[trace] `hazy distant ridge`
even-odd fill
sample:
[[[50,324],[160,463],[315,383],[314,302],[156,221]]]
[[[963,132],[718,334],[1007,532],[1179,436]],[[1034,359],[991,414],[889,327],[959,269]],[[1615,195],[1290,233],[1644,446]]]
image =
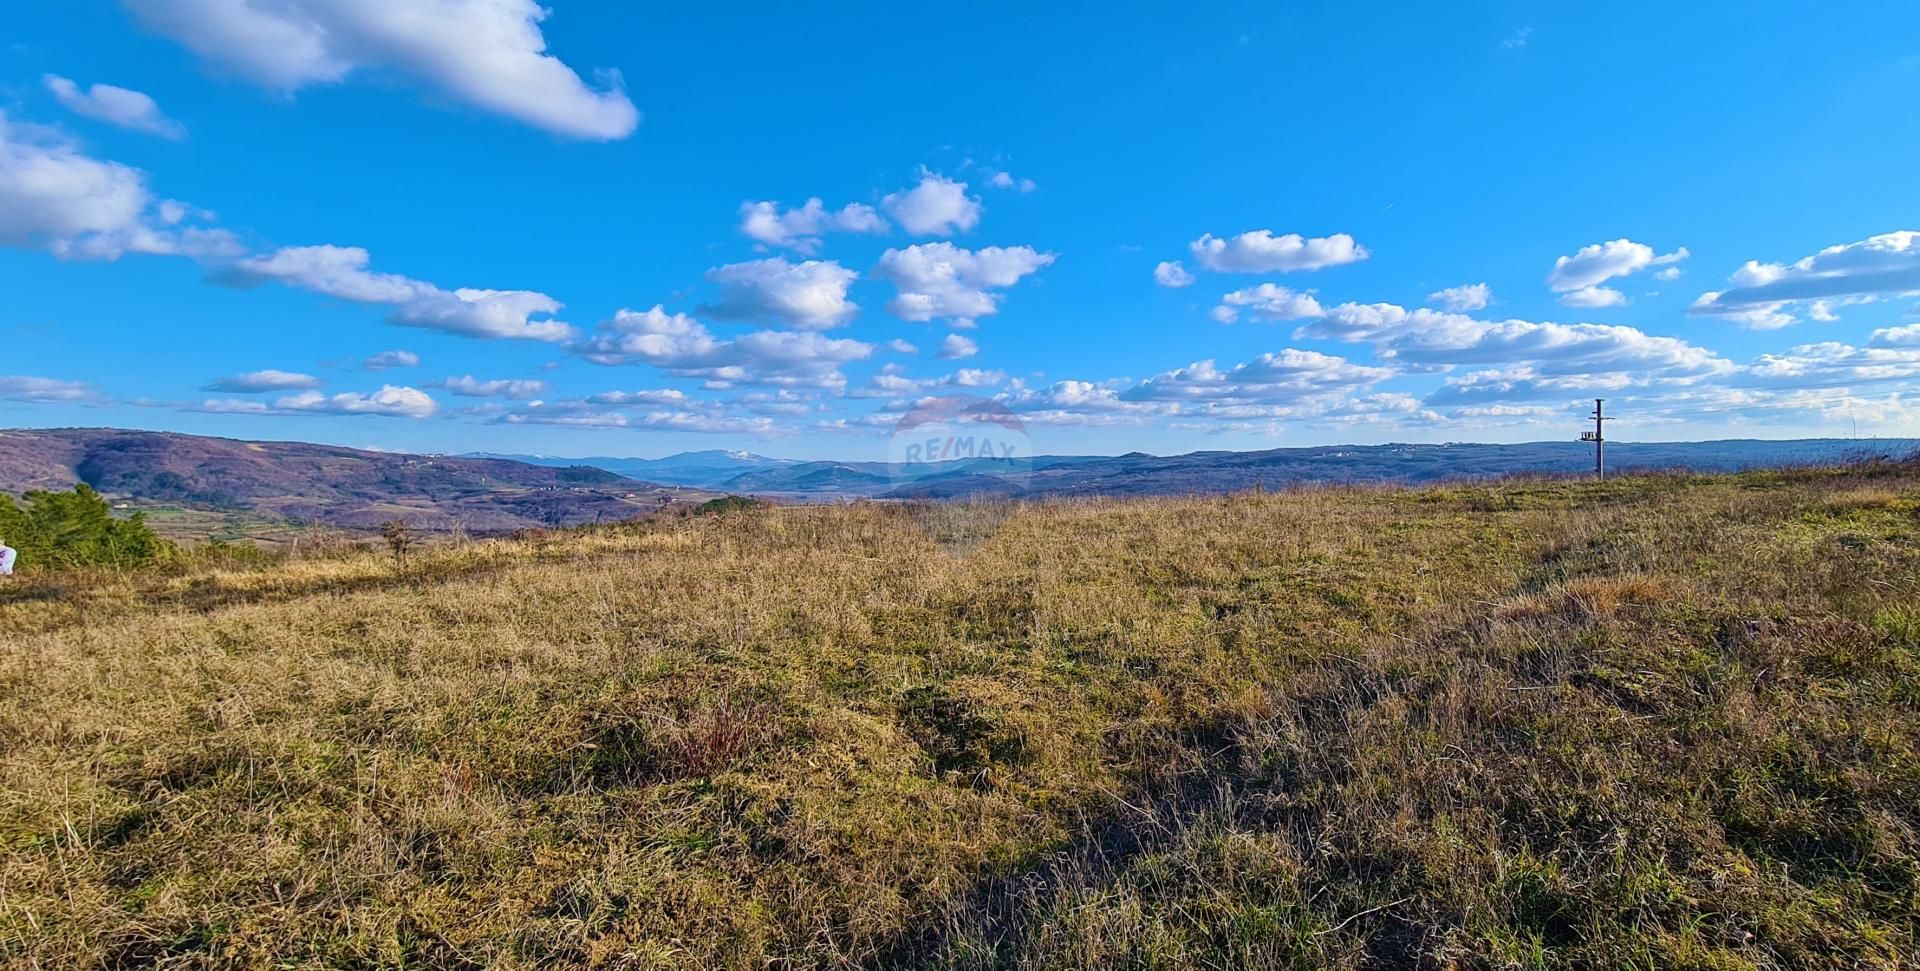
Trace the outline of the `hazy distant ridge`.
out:
[[[1592,470],[1592,446],[1577,441],[1510,444],[1403,444],[1286,448],[1257,451],[1204,451],[1166,457],[1135,453],[1118,456],[1039,456],[1025,463],[966,460],[916,467],[904,476],[886,462],[788,460],[737,452],[689,452],[657,459],[502,456],[520,461],[548,464],[577,463],[663,482],[734,492],[821,498],[841,497],[946,498],[994,495],[1143,495],[1221,492],[1304,483],[1424,482],[1516,474],[1576,474]],[[1861,454],[1905,455],[1920,449],[1920,439],[1808,439],[1804,440],[1730,440],[1690,443],[1609,443],[1608,464],[1613,470],[1664,469],[1715,471],[1833,462]]]

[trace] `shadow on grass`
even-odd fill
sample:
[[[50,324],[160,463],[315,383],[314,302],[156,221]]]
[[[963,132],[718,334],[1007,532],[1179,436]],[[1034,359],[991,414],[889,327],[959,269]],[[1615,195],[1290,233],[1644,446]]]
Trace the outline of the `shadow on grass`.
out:
[[[1319,808],[1310,800],[1283,810],[1248,808],[1264,804],[1263,793],[1305,784],[1309,774],[1317,786],[1342,781],[1347,767],[1328,762],[1289,766],[1276,772],[1258,750],[1262,724],[1227,718],[1169,740],[1170,750],[1157,760],[1169,768],[1123,795],[1113,793],[1109,810],[1085,820],[1070,843],[987,877],[915,932],[885,946],[867,965],[881,969],[1050,967],[1063,956],[1047,952],[1061,931],[1053,923],[1082,906],[1095,906],[1127,887],[1137,866],[1157,858],[1178,856],[1196,835],[1218,830],[1284,833],[1294,842],[1306,839]],[[1319,874],[1297,899],[1267,902],[1285,908],[1287,918],[1257,932],[1259,949],[1289,953],[1290,966],[1317,966],[1322,962],[1321,937],[1343,928],[1350,936],[1325,942],[1361,950],[1371,966],[1404,967],[1415,964],[1422,935],[1417,925],[1388,912],[1363,925],[1341,923],[1353,914],[1337,912],[1352,895],[1328,888],[1362,885],[1379,874],[1370,872],[1375,861],[1362,858]],[[1395,694],[1382,688],[1383,673],[1330,659],[1314,665],[1321,689],[1290,700],[1288,716],[1308,734],[1336,734],[1345,722]],[[1296,846],[1304,859],[1312,847]]]
[[[63,585],[56,582],[15,579],[10,581],[0,580],[0,606],[49,601],[58,601],[64,598],[66,592]]]
[[[229,606],[281,604],[316,596],[344,596],[409,588],[415,589],[505,572],[543,562],[582,562],[581,555],[559,544],[551,550],[522,550],[512,557],[478,557],[466,562],[401,567],[390,565],[382,571],[289,580],[277,577],[271,584],[253,585],[210,574],[194,577],[181,584],[169,585],[170,577],[151,575],[118,575],[109,581],[80,574],[51,574],[12,584],[0,584],[0,609],[15,604],[41,603],[65,609],[26,613],[23,629],[43,632],[78,623],[89,623],[148,610],[176,609],[207,613]],[[237,573],[241,578],[270,575],[270,569]]]
[[[1123,793],[1111,793],[1108,809],[1083,818],[1072,841],[982,877],[974,887],[933,915],[918,930],[886,944],[865,965],[880,969],[1057,967],[1058,920],[1082,906],[1097,906],[1135,878],[1137,866],[1190,849],[1192,840],[1217,830],[1283,834],[1302,860],[1313,856],[1312,833],[1323,806],[1311,798],[1280,805],[1271,796],[1347,784],[1353,779],[1352,752],[1339,746],[1280,753],[1272,739],[1342,739],[1366,713],[1385,703],[1424,699],[1436,683],[1419,676],[1331,652],[1301,666],[1278,710],[1259,717],[1227,716],[1157,740],[1145,751],[1108,752],[1107,758],[1153,768]],[[1323,945],[1361,954],[1369,967],[1413,967],[1426,929],[1410,918],[1385,911],[1357,921],[1366,889],[1397,864],[1379,854],[1337,854],[1289,900],[1265,901],[1285,912],[1268,926],[1240,928],[1261,951],[1288,955],[1280,966],[1321,967],[1328,954]],[[1484,628],[1485,617],[1459,614],[1433,618],[1410,638],[1381,634],[1378,649],[1455,643]],[[1137,966],[1159,966],[1144,958]]]

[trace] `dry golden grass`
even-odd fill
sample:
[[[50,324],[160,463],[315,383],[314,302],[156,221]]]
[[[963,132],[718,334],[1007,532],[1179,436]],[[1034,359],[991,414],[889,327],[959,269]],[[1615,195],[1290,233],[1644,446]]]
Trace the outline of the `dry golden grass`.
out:
[[[1648,575],[1578,577],[1564,582],[1550,584],[1545,590],[1520,594],[1495,608],[1494,615],[1501,620],[1532,619],[1553,619],[1574,622],[1612,616],[1624,610],[1649,606],[1684,597],[1685,592],[1670,580]]]
[[[255,565],[198,564],[179,576],[95,575],[27,579],[0,592],[0,959],[19,967],[726,967],[1903,966],[1920,947],[1920,556],[1920,469],[1875,469],[1396,490],[1326,490],[1206,499],[962,507],[793,507],[424,550],[405,563],[347,548]]]

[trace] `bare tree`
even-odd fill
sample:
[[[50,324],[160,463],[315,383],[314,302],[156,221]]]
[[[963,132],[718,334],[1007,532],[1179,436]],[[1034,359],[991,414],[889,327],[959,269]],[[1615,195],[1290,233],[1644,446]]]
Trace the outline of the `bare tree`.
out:
[[[408,556],[415,542],[414,532],[405,519],[395,519],[383,523],[380,532],[394,556],[397,565],[404,568]]]

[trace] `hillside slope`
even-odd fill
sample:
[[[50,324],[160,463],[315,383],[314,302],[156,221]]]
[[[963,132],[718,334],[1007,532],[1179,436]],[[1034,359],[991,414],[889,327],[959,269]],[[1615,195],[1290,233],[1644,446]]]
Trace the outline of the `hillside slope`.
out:
[[[1171,456],[1133,454],[1110,457],[1041,457],[1029,469],[993,477],[991,463],[956,463],[954,468],[897,487],[888,494],[909,498],[954,498],[980,494],[1046,496],[1104,495],[1108,496],[1209,494],[1306,484],[1412,484],[1524,474],[1575,475],[1592,470],[1592,447],[1577,441],[1504,444],[1480,443],[1353,445],[1244,451],[1204,451]],[[1616,471],[1669,470],[1711,472],[1839,462],[1862,454],[1905,456],[1920,448],[1920,441],[1909,439],[1856,440],[1816,439],[1808,440],[1734,440],[1668,443],[1619,442],[1609,445],[1609,462]]]
[[[12,966],[1192,968],[1531,967],[1853,968],[1912,965],[1920,943],[1920,466],[1825,470],[1024,505],[791,506],[431,549],[408,563],[351,553],[163,576],[36,577],[0,589],[0,880],[0,963]]]
[[[407,519],[416,529],[497,532],[532,526],[555,526],[621,520],[653,511],[668,494],[692,500],[703,494],[628,479],[590,466],[550,467],[503,460],[398,454],[292,442],[252,442],[177,434],[106,429],[0,430],[0,490],[17,494],[30,489],[64,489],[79,481],[141,508],[174,505],[201,509],[242,511],[273,520],[316,523],[351,529],[370,529],[389,519]]]
[[[720,488],[728,480],[745,472],[767,470],[800,464],[798,460],[773,458],[746,452],[727,450],[703,450],[679,453],[656,459],[596,456],[576,458],[515,454],[472,453],[471,457],[506,459],[542,465],[581,465],[599,468],[621,475],[665,484],[701,488]]]
[[[1592,469],[1592,447],[1572,439],[1558,442],[1349,445],[1285,448],[1250,451],[1203,451],[1167,456],[1133,453],[1115,456],[1043,455],[1011,461],[963,459],[899,469],[883,461],[797,461],[726,452],[685,453],[656,460],[589,458],[566,460],[531,457],[542,464],[574,462],[659,481],[796,499],[867,497],[934,499],[987,497],[1132,496],[1209,494],[1306,484],[1419,483],[1523,474],[1579,474]],[[1617,471],[1676,470],[1715,472],[1848,461],[1862,455],[1904,456],[1920,450],[1920,439],[1808,439],[1681,442],[1617,442],[1609,446],[1611,467]]]

